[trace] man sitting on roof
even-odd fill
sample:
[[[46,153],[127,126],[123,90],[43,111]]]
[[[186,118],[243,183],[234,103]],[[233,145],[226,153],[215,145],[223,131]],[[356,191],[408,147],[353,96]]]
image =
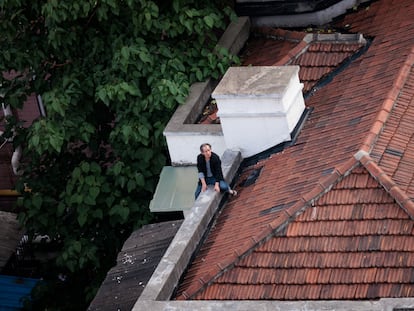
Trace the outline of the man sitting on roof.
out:
[[[206,191],[208,185],[214,185],[214,190],[217,192],[226,192],[234,196],[237,196],[237,191],[231,189],[228,184],[224,179],[221,166],[221,161],[218,155],[211,151],[211,146],[209,143],[205,143],[200,146],[200,153],[197,158],[198,177],[199,177],[198,185],[195,194],[196,200],[201,191]]]

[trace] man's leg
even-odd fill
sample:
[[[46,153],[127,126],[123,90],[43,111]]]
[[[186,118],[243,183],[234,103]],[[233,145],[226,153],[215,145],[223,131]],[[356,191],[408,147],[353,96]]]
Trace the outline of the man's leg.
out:
[[[222,179],[219,184],[221,192],[227,192],[231,195],[235,196],[237,195],[237,191],[231,189],[229,185],[223,180]]]
[[[195,198],[196,200],[199,195],[201,191],[202,186],[201,183],[198,183],[197,186],[195,193]]]
[[[197,198],[201,192],[202,188],[202,186],[200,182],[199,182],[196,189],[195,194],[195,199],[197,199]],[[214,185],[215,181],[216,180],[212,177],[206,177],[205,180],[207,185]]]
[[[228,192],[230,189],[229,185],[223,180],[219,182],[220,190],[223,192]]]

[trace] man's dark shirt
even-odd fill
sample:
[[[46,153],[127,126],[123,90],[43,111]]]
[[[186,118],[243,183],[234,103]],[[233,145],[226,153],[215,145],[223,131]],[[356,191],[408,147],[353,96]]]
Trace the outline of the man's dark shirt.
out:
[[[211,154],[210,162],[210,166],[213,177],[217,180],[215,181],[218,182],[224,179],[221,166],[221,161],[218,155],[213,152]],[[204,155],[200,154],[199,154],[197,158],[197,163],[198,173],[202,172],[203,173],[206,178],[207,176],[207,172],[206,161]]]

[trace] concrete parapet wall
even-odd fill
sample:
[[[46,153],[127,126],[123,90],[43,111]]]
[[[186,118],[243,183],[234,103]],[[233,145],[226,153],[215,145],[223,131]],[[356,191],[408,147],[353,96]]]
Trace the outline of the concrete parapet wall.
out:
[[[167,125],[164,131],[172,164],[173,166],[186,165],[192,165],[196,164],[196,158],[199,152],[199,146],[203,143],[209,143],[213,146],[213,151],[220,155],[227,149],[224,139],[221,124],[196,124],[197,119],[201,114],[205,105],[208,101],[213,90],[217,83],[211,79],[204,82],[196,83],[191,86],[190,91],[185,103],[179,106]],[[217,47],[223,47],[229,50],[232,54],[236,55],[242,49],[250,34],[250,21],[248,17],[241,17],[230,24],[218,42]]]
[[[317,311],[324,310],[347,311],[351,310],[356,311],[391,311],[399,309],[402,310],[413,310],[414,306],[414,298],[383,298],[383,299],[372,301],[167,301],[163,302],[143,301],[135,305],[133,311],[185,311],[210,311],[214,310],[227,311],[249,311],[253,310],[262,311]]]

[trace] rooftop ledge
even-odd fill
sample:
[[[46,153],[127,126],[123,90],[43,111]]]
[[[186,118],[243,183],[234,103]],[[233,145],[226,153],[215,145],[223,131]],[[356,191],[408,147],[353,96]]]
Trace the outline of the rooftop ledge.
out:
[[[154,311],[194,311],[192,310],[205,311],[217,310],[226,311],[244,311],[251,310],[272,311],[276,310],[293,311],[311,311],[326,310],[347,311],[351,310],[360,311],[385,311],[383,310],[406,311],[413,310],[414,306],[414,298],[384,298],[374,301],[334,301],[330,300],[326,301],[255,301],[248,300],[242,301],[205,301],[200,300],[196,301],[139,301],[131,311],[145,311],[149,310]]]
[[[213,217],[217,211],[224,194],[215,192],[211,187],[207,191],[201,193],[186,216],[185,219],[159,264],[135,305],[134,310],[141,310],[141,300],[168,300],[171,296],[198,245],[207,229]],[[240,152],[236,150],[226,150],[222,157],[222,167],[225,180],[233,180],[242,161]]]
[[[211,144],[214,150],[218,155],[222,155],[227,148],[224,139],[221,124],[196,124],[196,120],[201,114],[205,105],[218,82],[210,79],[208,81],[196,83],[191,86],[190,91],[185,103],[178,107],[164,130],[164,135],[166,138],[171,160],[173,166],[194,165],[200,145],[207,142]],[[250,34],[250,21],[248,17],[240,17],[230,24],[220,39],[217,45],[228,49],[231,54],[237,55],[244,45]]]

